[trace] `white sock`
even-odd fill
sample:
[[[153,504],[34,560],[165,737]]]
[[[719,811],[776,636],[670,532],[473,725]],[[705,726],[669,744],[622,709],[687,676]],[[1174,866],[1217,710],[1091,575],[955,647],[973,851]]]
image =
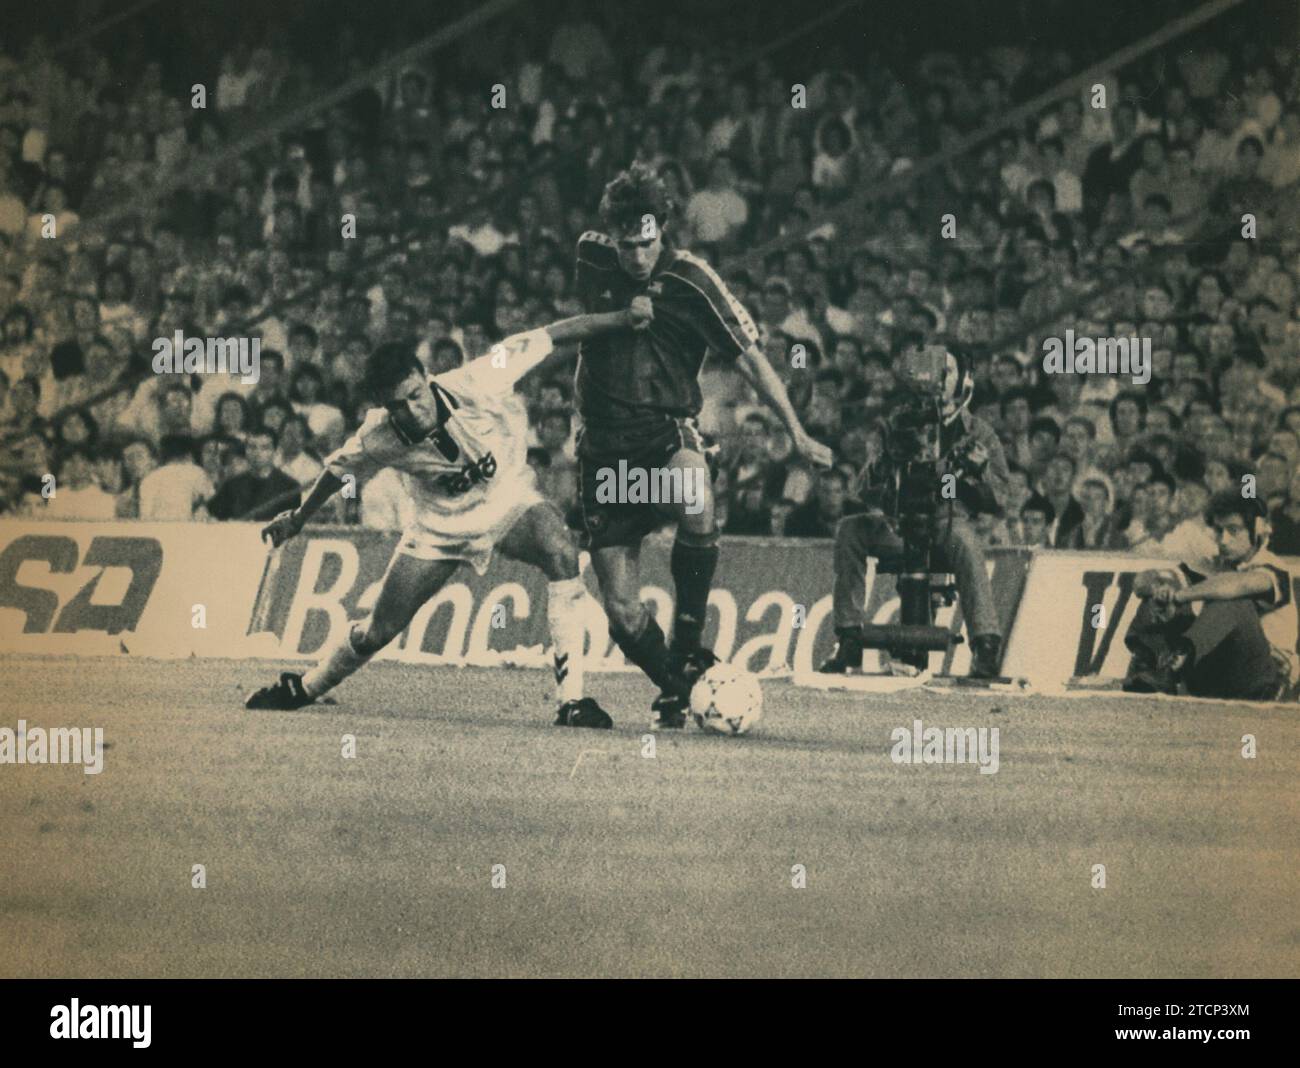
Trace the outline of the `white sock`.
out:
[[[304,689],[310,697],[317,698],[332,689],[367,663],[373,654],[362,655],[353,648],[353,632],[350,626],[341,639],[336,642],[322,658],[318,664],[303,676]]]
[[[551,582],[548,587],[548,625],[552,642],[553,667],[556,684],[556,698],[558,705],[583,697],[584,671],[584,648],[586,629],[582,606],[587,591],[582,578],[569,579]]]

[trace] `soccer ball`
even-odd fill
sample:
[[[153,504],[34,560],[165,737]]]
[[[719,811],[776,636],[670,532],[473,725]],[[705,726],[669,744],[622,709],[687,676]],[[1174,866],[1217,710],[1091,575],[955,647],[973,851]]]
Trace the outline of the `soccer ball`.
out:
[[[695,683],[690,696],[690,710],[700,730],[727,735],[738,735],[746,733],[762,718],[762,690],[757,676],[727,663],[719,663],[710,667]]]

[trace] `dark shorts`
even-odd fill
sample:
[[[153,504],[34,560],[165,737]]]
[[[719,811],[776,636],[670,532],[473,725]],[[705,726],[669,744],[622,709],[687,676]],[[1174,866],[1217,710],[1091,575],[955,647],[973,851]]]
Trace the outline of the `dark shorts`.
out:
[[[605,468],[617,468],[621,460],[630,468],[639,467],[647,470],[664,467],[678,451],[684,449],[697,452],[711,460],[714,451],[706,442],[693,418],[665,416],[657,426],[639,429],[636,434],[621,434],[612,428],[584,429],[579,438],[578,449],[583,547],[589,549],[620,545],[636,545],[646,536],[672,520],[671,507],[657,504],[600,502],[597,498],[598,472]]]

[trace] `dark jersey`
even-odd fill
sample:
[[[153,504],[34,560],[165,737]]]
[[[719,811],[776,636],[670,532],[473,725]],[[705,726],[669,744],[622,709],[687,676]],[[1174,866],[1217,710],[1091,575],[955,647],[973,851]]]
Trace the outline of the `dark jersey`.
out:
[[[689,417],[698,414],[702,400],[697,378],[708,350],[725,360],[733,360],[759,340],[753,321],[709,264],[688,252],[666,247],[648,280],[638,282],[620,268],[615,242],[604,234],[589,230],[580,237],[577,249],[577,284],[579,298],[590,313],[626,308],[634,296],[649,295],[655,315],[648,328],[638,331],[619,331],[585,341],[581,345],[576,384],[578,407],[585,426],[616,425],[634,433],[641,424],[660,424],[665,417]]]

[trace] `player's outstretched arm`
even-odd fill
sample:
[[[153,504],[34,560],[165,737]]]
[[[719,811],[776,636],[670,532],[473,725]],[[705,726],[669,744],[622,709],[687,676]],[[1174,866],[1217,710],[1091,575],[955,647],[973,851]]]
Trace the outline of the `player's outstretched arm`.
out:
[[[1165,596],[1174,604],[1185,604],[1200,601],[1217,601],[1259,596],[1269,592],[1274,588],[1274,580],[1264,568],[1254,568],[1244,571],[1230,571],[1210,576],[1201,582],[1185,588],[1174,588]]]
[[[639,298],[627,309],[611,312],[580,314],[506,339],[493,347],[491,354],[472,361],[466,366],[482,388],[497,392],[513,389],[516,382],[546,362],[560,345],[585,340],[600,334],[622,329],[637,328],[648,323],[653,314],[648,298]]]
[[[600,334],[622,329],[637,328],[648,323],[653,316],[651,303],[648,297],[637,297],[629,308],[611,312],[582,314],[557,321],[544,327],[555,345],[585,340]]]
[[[830,448],[810,437],[804,429],[791,403],[783,382],[770,365],[764,353],[756,346],[751,346],[740,355],[736,364],[744,376],[756,390],[763,401],[776,411],[790,435],[796,452],[810,462],[820,467],[830,467],[833,461],[833,454]]]
[[[262,539],[270,541],[273,547],[278,547],[299,533],[305,524],[343,485],[343,479],[326,469],[319,476],[307,497],[298,508],[280,513],[262,530]]]

